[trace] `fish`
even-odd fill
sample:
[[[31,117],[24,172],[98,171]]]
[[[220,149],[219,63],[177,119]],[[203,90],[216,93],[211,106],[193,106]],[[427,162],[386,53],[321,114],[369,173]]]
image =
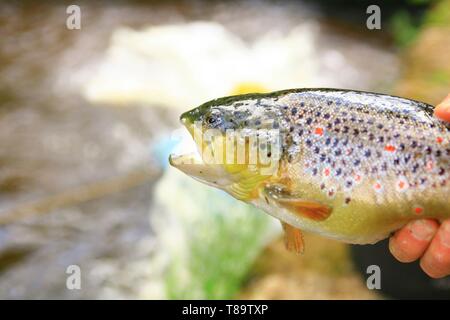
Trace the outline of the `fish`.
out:
[[[196,180],[225,191],[237,199],[253,205],[280,220],[284,230],[286,248],[298,253],[304,252],[303,230],[329,238],[353,244],[372,244],[386,238],[412,220],[427,218],[442,220],[450,217],[450,125],[433,117],[433,106],[425,103],[391,95],[352,90],[321,88],[302,88],[265,93],[255,93],[224,97],[212,100],[182,114],[180,120],[195,142],[196,150],[182,154],[171,154],[169,160],[170,164]]]

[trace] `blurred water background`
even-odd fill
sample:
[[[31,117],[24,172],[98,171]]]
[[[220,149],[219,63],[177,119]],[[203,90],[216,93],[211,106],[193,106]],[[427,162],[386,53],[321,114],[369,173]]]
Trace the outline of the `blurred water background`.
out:
[[[412,52],[419,32],[416,21],[431,6],[428,2],[417,4],[385,5],[382,30],[370,31],[365,26],[367,2],[345,1],[340,5],[309,1],[169,1],[80,1],[82,30],[68,30],[65,24],[67,3],[15,1],[0,3],[0,298],[119,298],[359,298],[376,298],[353,268],[344,245],[307,235],[307,254],[303,257],[291,256],[281,248],[279,224],[257,210],[233,200],[220,192],[203,186],[167,167],[166,156],[176,143],[179,113],[209,99],[225,95],[255,91],[268,91],[293,87],[337,87],[384,92],[400,92],[409,97],[419,92],[409,82],[399,83],[399,79],[420,77],[423,68],[417,66],[412,76],[402,63],[406,52]],[[66,267],[74,264],[80,266],[82,273],[82,290],[66,289]],[[448,74],[441,70],[434,77],[434,98],[445,90]]]

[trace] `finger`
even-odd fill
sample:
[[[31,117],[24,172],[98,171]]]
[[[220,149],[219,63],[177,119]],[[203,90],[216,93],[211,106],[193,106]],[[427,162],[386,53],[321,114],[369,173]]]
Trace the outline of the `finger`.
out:
[[[441,103],[437,105],[434,111],[435,116],[445,121],[449,121],[450,123],[450,93]]]
[[[431,277],[436,278],[440,278],[450,274],[450,220],[445,220],[442,224],[432,241],[428,249],[425,253],[421,260],[420,264],[423,270]]]
[[[439,228],[439,224],[435,220],[427,219],[423,219],[419,220],[416,220],[409,223],[404,227],[396,232],[390,239],[389,244],[389,248],[393,256],[398,260],[402,262],[411,262],[416,260],[422,256],[429,245],[433,237]]]

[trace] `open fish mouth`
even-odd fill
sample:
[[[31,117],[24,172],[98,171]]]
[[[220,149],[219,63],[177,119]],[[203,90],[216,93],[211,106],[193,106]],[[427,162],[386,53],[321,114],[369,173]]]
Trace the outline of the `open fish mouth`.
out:
[[[175,147],[172,153],[169,157],[169,162],[173,167],[179,168],[186,164],[191,165],[196,164],[200,165],[204,164],[203,160],[199,151],[199,148],[195,142],[192,135],[192,131],[186,123],[182,121],[185,127],[176,131],[176,139],[180,141]]]
[[[224,188],[233,182],[233,177],[228,173],[227,173],[222,164],[210,163],[204,161],[201,154],[202,146],[197,144],[194,138],[194,129],[192,124],[182,119],[182,123],[186,127],[177,131],[177,137],[180,141],[169,158],[170,165],[178,169],[184,173],[197,180],[208,185],[220,188]]]

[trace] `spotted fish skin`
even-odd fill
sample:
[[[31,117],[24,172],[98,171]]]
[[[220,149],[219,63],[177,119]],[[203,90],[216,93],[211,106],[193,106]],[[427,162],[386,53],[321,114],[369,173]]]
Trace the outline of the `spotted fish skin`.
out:
[[[279,173],[255,186],[257,196],[247,200],[288,224],[300,229],[316,232],[328,237],[352,243],[372,243],[382,239],[411,220],[426,217],[441,219],[450,217],[450,128],[444,123],[433,117],[433,107],[421,102],[383,94],[337,89],[294,89],[265,94],[256,94],[228,97],[214,100],[186,113],[181,117],[203,121],[205,127],[222,130],[242,128],[279,128],[282,144],[282,153]],[[308,199],[332,208],[332,213],[327,219],[319,221],[294,214],[266,198],[263,189],[271,184],[287,184],[290,192],[304,199]]]

